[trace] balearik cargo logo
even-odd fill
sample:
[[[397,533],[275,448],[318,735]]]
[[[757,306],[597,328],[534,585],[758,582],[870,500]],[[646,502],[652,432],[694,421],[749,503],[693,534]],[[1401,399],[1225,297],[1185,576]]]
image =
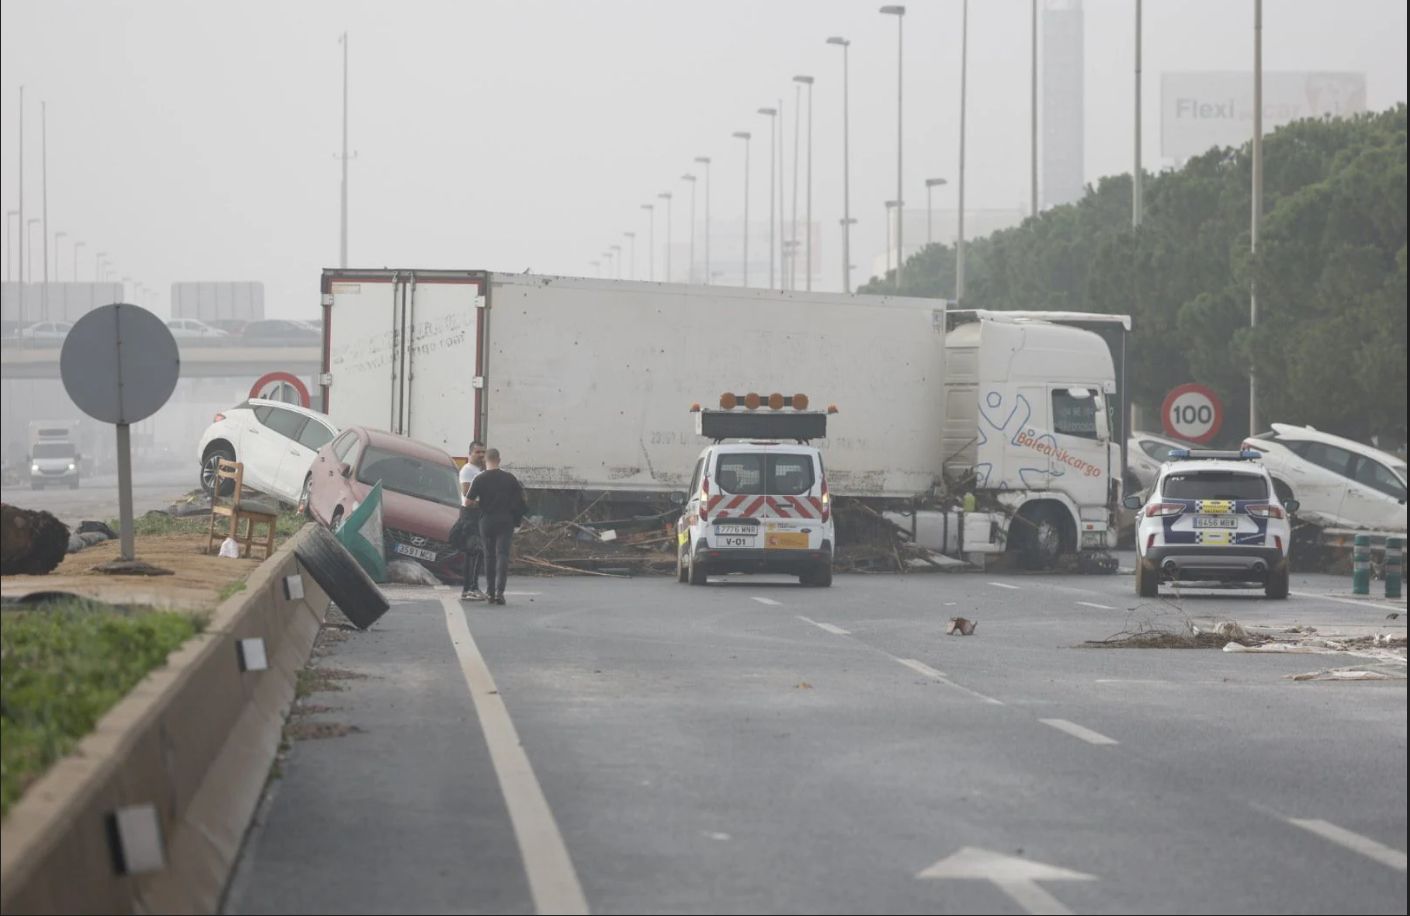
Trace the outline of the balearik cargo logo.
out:
[[[1023,429],[1014,440],[1017,445],[1031,449],[1077,470],[1088,477],[1100,477],[1103,472],[1101,468],[1069,453],[1066,449],[1061,448],[1051,441],[1045,441],[1035,428]]]

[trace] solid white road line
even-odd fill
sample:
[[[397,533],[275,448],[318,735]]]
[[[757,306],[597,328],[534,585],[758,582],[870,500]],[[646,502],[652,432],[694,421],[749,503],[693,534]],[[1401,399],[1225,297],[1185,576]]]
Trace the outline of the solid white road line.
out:
[[[768,598],[755,596],[751,596],[753,600],[762,604],[770,606],[780,606],[781,602]]]
[[[1039,721],[1050,726],[1094,745],[1117,745],[1118,741],[1064,719],[1040,719]]]
[[[797,615],[797,618],[805,622],[832,634],[845,636],[850,635],[850,631],[841,628],[832,624],[813,620],[805,616]]]
[[[905,666],[927,677],[938,679],[944,679],[945,675],[941,672],[917,660],[913,659],[897,658],[896,661]]]
[[[1405,605],[1398,605],[1379,602],[1363,599],[1350,598],[1291,590],[1289,594],[1301,597],[1319,599],[1386,610],[1406,611]]]
[[[454,599],[442,598],[448,629],[477,713],[508,810],[536,909],[540,913],[588,914],[590,910],[564,841],[491,674],[471,634],[463,610]]]
[[[1079,605],[1097,609],[1110,610],[1115,610],[1115,607],[1105,605],[1097,603],[1082,601],[1077,601],[1076,604]]]
[[[988,696],[952,681],[945,674],[918,660],[893,657],[894,660],[924,676],[932,678],[946,686],[964,693],[991,705],[1005,705],[1002,701]]]
[[[1289,823],[1302,828],[1344,847],[1401,872],[1407,872],[1407,857],[1406,853],[1323,820],[1313,819],[1285,818]]]
[[[995,581],[990,581],[986,584],[997,587],[1014,590],[1018,590],[1022,587],[1014,585]]]

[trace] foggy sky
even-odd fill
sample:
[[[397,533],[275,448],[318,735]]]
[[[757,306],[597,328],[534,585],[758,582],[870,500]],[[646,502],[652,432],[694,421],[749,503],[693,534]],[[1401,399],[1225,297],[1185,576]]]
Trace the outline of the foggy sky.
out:
[[[78,278],[91,280],[96,252],[106,250],[119,272],[160,291],[154,309],[165,315],[168,286],[175,280],[262,280],[270,316],[314,317],[320,268],[337,264],[342,31],[351,38],[351,267],[489,268],[592,276],[591,262],[626,229],[639,232],[639,270],[645,275],[646,204],[664,190],[677,193],[675,239],[685,238],[688,188],[679,178],[700,154],[714,157],[712,214],[718,229],[738,225],[743,195],[742,152],[733,130],[754,131],[751,213],[766,220],[768,122],[755,109],[784,100],[790,161],[794,74],[814,75],[814,218],[824,226],[825,289],[838,282],[841,206],[841,52],[823,42],[832,33],[850,37],[854,282],[862,282],[884,242],[883,201],[895,195],[896,26],[872,1],[812,0],[413,2],[248,2],[234,6],[158,0],[9,0],[0,9],[0,201],[15,209],[19,84],[25,91],[25,217],[40,216],[40,100],[48,101],[49,228],[69,233],[51,263],[69,280],[74,239],[84,241]],[[1025,208],[1028,200],[1028,0],[974,0],[970,8],[967,207]],[[1406,100],[1406,4],[1397,0],[1269,0],[1265,4],[1264,69],[1365,71],[1371,111]],[[935,207],[954,207],[958,129],[960,0],[909,3],[905,26],[905,167],[907,206],[923,206],[925,178],[947,177]],[[1165,70],[1247,70],[1252,58],[1252,0],[1146,0],[1144,157],[1148,168],[1159,167],[1159,74]],[[1086,0],[1086,178],[1129,171],[1132,157],[1133,2]]]

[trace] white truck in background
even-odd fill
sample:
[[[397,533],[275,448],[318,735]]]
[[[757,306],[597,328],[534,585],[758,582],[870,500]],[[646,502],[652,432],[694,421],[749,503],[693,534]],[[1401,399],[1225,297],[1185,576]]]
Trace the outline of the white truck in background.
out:
[[[31,489],[40,490],[52,484],[60,484],[76,490],[79,486],[81,477],[80,466],[81,457],[77,449],[78,422],[71,420],[42,420],[29,422],[29,474]]]
[[[1093,331],[1041,320],[1037,313],[953,312],[935,300],[506,274],[479,271],[326,269],[321,282],[325,335],[320,404],[338,426],[366,425],[409,436],[464,456],[470,439],[481,439],[503,451],[505,463],[531,489],[653,495],[685,490],[701,446],[687,410],[706,391],[805,393],[817,403],[835,402],[841,410],[820,446],[833,495],[891,500],[920,544],[949,553],[992,553],[1015,547],[1049,561],[1059,552],[1115,546],[1114,514],[1122,471],[1121,436],[1113,431],[1117,376],[1109,344]],[[1065,319],[1130,325],[1121,316],[1067,315]],[[964,494],[972,494],[977,508],[963,512]]]

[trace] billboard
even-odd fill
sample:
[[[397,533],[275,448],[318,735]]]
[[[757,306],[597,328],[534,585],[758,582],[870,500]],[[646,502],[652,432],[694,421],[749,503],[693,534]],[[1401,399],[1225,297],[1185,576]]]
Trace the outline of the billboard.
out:
[[[171,287],[171,314],[173,318],[190,318],[204,320],[236,319],[249,321],[264,319],[264,292],[262,283],[255,281],[209,282],[174,282]]]
[[[1162,74],[1161,135],[1161,156],[1178,162],[1203,153],[1212,147],[1237,147],[1251,140],[1253,113],[1253,80],[1252,71],[1217,71],[1213,72],[1167,72]],[[1300,119],[1326,116],[1345,117],[1366,111],[1366,74],[1353,72],[1263,72],[1263,127],[1265,134],[1282,125]]]

